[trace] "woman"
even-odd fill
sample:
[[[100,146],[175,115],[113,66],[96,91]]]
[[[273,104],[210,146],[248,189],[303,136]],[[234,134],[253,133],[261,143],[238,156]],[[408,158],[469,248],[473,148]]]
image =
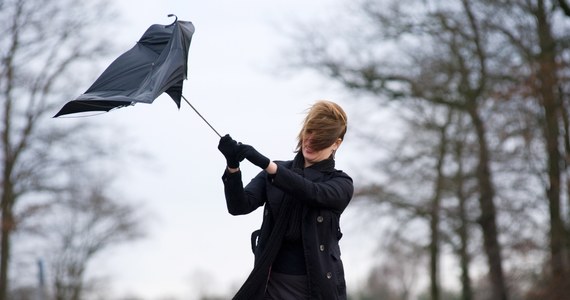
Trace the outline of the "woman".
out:
[[[339,225],[340,216],[351,200],[353,192],[352,179],[345,173],[335,169],[335,154],[342,142],[347,129],[347,117],[341,106],[329,101],[318,101],[309,110],[299,134],[295,158],[290,161],[271,161],[249,145],[238,143],[228,135],[221,137],[218,148],[226,158],[227,167],[222,178],[228,210],[231,215],[247,214],[264,205],[264,214],[261,229],[252,234],[252,248],[255,255],[254,268],[246,281],[234,298],[246,300],[259,299],[346,299],[346,287],[342,262],[340,258],[339,240],[342,236]],[[239,164],[244,158],[263,169],[244,189]]]

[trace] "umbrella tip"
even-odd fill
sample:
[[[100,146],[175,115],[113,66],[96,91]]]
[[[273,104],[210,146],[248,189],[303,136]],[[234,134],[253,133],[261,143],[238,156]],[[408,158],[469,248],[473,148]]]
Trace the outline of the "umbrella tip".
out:
[[[169,25],[165,26],[168,27],[169,27],[173,25],[177,22],[178,18],[175,14],[168,14],[167,17],[175,17],[175,19],[173,23]]]

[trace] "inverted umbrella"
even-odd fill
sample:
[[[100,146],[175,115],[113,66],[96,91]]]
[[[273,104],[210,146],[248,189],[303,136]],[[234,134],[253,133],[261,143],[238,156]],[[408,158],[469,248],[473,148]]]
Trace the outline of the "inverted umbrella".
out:
[[[188,53],[192,37],[195,29],[192,23],[188,21],[179,21],[177,17],[171,25],[163,25],[155,24],[149,27],[134,47],[124,53],[111,63],[86,92],[65,104],[54,117],[77,113],[98,111],[107,112],[113,109],[129,106],[139,103],[151,103],[160,95],[165,92],[173,99],[179,109],[182,97],[206,123],[213,129],[216,134],[220,135],[190,103],[182,94],[183,81],[187,78],[187,67]]]

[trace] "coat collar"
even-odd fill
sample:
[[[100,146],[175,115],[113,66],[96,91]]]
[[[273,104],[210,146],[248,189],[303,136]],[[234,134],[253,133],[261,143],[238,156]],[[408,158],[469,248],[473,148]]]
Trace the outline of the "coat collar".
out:
[[[302,152],[298,152],[293,161],[292,166],[292,170],[301,174],[305,174],[306,177],[310,174],[313,174],[328,173],[335,171],[335,161],[333,158],[329,158],[322,161],[316,163],[304,169],[304,157]]]

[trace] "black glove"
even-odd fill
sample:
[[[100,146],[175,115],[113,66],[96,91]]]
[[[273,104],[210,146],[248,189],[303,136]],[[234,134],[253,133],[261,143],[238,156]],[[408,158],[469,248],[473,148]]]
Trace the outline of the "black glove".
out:
[[[246,149],[240,148],[241,144],[232,139],[230,135],[228,133],[220,139],[218,147],[219,151],[223,154],[226,159],[228,167],[234,169],[239,167],[239,163],[245,158],[245,151]]]
[[[249,145],[244,144],[240,144],[239,146],[241,151],[245,152],[245,158],[253,164],[263,169],[266,169],[270,163],[270,159],[266,157],[260,153],[253,147]]]

